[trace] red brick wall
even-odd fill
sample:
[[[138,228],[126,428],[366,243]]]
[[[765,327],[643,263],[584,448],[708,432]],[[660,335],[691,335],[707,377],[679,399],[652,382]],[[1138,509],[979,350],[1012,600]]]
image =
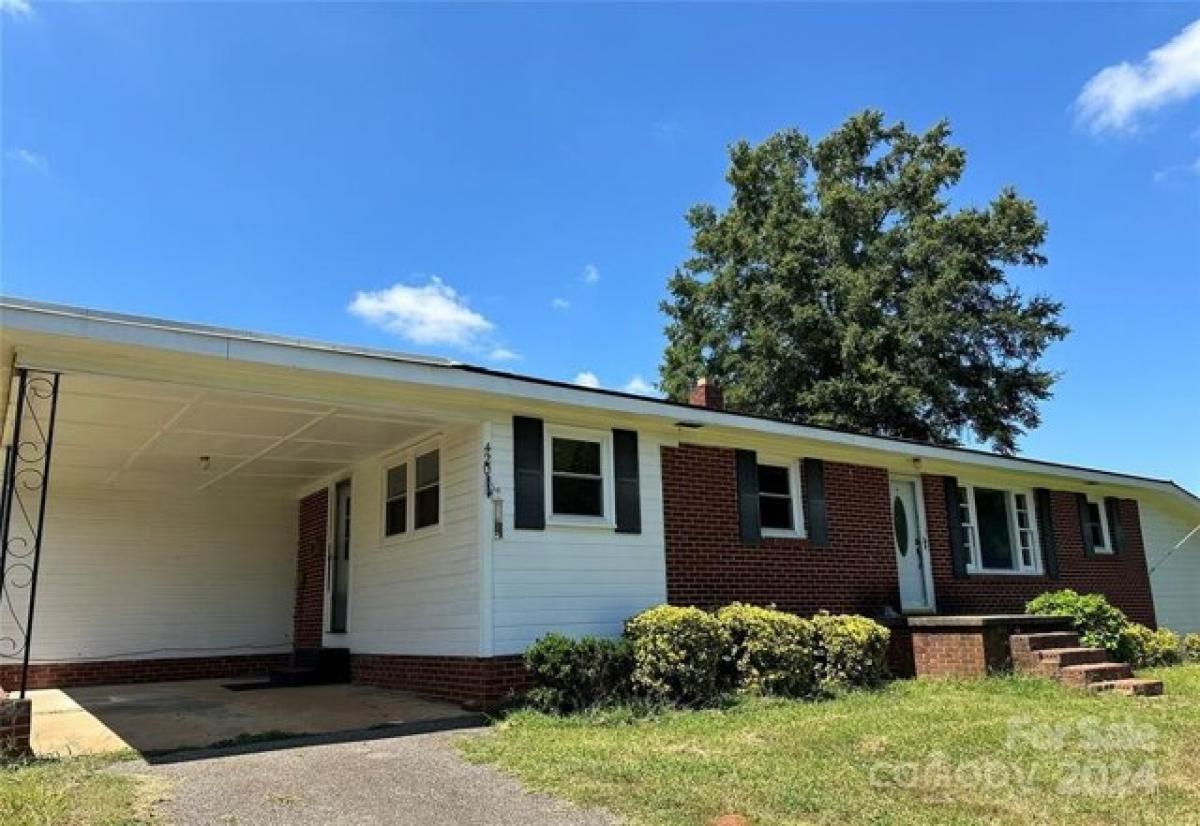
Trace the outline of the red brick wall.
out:
[[[474,708],[492,708],[529,687],[529,680],[520,656],[485,658],[438,656],[355,654],[351,658],[353,683],[405,690],[431,697],[448,700]]]
[[[4,693],[0,690],[0,758],[23,758],[32,755],[31,742],[32,700],[13,697],[4,698]]]
[[[1121,516],[1126,538],[1126,549],[1120,554],[1086,556],[1083,546],[1083,536],[1074,492],[1051,491],[1052,523],[1058,550],[1059,577],[1006,575],[955,577],[949,541],[943,476],[927,476],[922,478],[937,607],[940,614],[1021,613],[1027,601],[1045,591],[1066,588],[1103,594],[1135,621],[1154,626],[1155,616],[1137,501],[1121,500]]]
[[[327,490],[323,489],[300,500],[298,511],[296,588],[294,611],[294,648],[299,649],[319,648],[322,644],[328,508],[329,499]]]
[[[916,677],[976,678],[1007,671],[1010,664],[1008,645],[1009,634],[1006,627],[957,630],[924,630],[911,632],[911,643]]]
[[[884,469],[828,462],[824,465],[830,529],[830,547],[817,547],[802,539],[764,538],[760,545],[745,545],[739,537],[734,450],[685,444],[662,450],[667,589],[670,603],[714,607],[736,601],[775,605],[780,609],[807,615],[822,610],[878,614],[886,604],[899,609],[898,579],[892,536],[888,472]]]
[[[886,605],[899,610],[899,594],[892,532],[888,473],[885,469],[832,462],[824,463],[831,547],[816,547],[802,539],[765,539],[758,545],[745,545],[739,538],[734,450],[725,448],[684,445],[662,450],[667,590],[669,602],[713,608],[736,600],[767,605],[806,615],[822,609],[878,615]],[[1085,557],[1074,494],[1056,492],[1052,495],[1054,528],[1059,550],[1060,578],[993,575],[958,579],[953,576],[942,477],[926,476],[922,480],[938,613],[943,614],[1021,613],[1025,602],[1043,591],[1066,587],[1103,593],[1136,621],[1153,624],[1154,613],[1136,500],[1121,501],[1128,548],[1121,555]]]
[[[28,688],[68,687],[77,686],[201,679],[214,679],[252,675],[265,675],[270,667],[284,664],[288,657],[285,653],[268,655],[240,655],[108,661],[79,661],[30,664]],[[0,665],[0,685],[11,692],[20,686],[20,665]]]

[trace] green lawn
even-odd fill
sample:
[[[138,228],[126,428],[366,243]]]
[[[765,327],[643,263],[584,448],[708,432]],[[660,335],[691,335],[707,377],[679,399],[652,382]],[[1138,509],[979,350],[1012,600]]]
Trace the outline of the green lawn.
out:
[[[59,760],[41,760],[0,767],[0,824],[7,826],[110,826],[152,823],[149,804],[152,790],[143,781],[103,770],[113,763],[113,758],[79,758]]]
[[[1125,824],[1138,823],[1200,824],[1200,665],[1157,671],[1166,684],[1167,697],[1152,699],[1090,695],[1041,680],[1006,678],[969,682],[899,681],[881,690],[818,703],[748,700],[723,711],[671,712],[646,720],[621,711],[563,719],[520,711],[501,723],[486,737],[463,739],[460,747],[473,760],[495,763],[530,787],[588,805],[599,805],[642,824],[705,824],[724,814],[741,814],[754,824],[1027,823]]]

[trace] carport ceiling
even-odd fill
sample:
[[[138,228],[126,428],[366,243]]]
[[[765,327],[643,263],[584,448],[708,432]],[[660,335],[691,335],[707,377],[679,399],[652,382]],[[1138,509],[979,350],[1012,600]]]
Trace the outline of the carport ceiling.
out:
[[[53,456],[52,477],[54,484],[179,488],[198,490],[256,487],[290,490],[326,477],[355,462],[417,438],[436,427],[436,422],[393,418],[320,403],[81,374],[62,376]]]

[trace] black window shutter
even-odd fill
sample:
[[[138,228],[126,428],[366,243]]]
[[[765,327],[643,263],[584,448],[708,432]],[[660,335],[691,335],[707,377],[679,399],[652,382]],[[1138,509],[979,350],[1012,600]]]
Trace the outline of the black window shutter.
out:
[[[1084,551],[1087,556],[1093,556],[1095,552],[1092,536],[1089,524],[1090,523],[1088,502],[1087,495],[1083,493],[1077,493],[1076,497],[1078,509],[1081,534]]]
[[[964,542],[959,485],[957,477],[948,476],[943,477],[947,514],[947,519],[949,538],[954,575],[958,578],[963,578],[967,577],[968,549]]]
[[[641,532],[639,463],[638,458],[638,435],[636,431],[629,430],[613,429],[615,492],[616,506],[616,532],[636,534]]]
[[[544,457],[544,428],[542,419],[514,416],[513,421],[514,453],[514,526],[518,529],[543,530],[545,526]]]
[[[757,457],[755,451],[743,450],[736,450],[736,471],[740,536],[743,543],[758,544],[761,540],[761,523],[759,507],[759,499]]]
[[[1055,579],[1059,578],[1059,565],[1057,543],[1053,527],[1051,492],[1045,488],[1034,488],[1034,501],[1035,515],[1045,571],[1048,576]]]
[[[1115,553],[1122,553],[1126,548],[1126,538],[1123,524],[1121,518],[1120,499],[1116,497],[1105,497],[1104,502],[1110,536],[1111,550]]]
[[[824,464],[822,460],[810,458],[804,458],[801,463],[803,493],[806,501],[808,522],[806,527],[809,540],[813,545],[826,546],[830,545],[828,512],[824,481]]]

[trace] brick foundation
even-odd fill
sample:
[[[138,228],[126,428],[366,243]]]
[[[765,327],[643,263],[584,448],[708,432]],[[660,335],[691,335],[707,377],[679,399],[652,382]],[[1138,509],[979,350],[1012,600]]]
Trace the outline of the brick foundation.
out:
[[[1009,640],[1012,635],[1069,629],[1069,622],[1054,618],[1014,615],[986,617],[947,617],[911,618],[909,624],[915,676],[924,677],[978,678],[1011,671],[1012,663]]]
[[[447,700],[475,709],[493,708],[529,688],[529,680],[520,655],[489,658],[360,654],[351,657],[353,683],[385,688],[400,689],[439,699]]]
[[[265,675],[270,667],[284,664],[289,657],[285,654],[243,655],[110,661],[82,661],[30,664],[28,688],[66,688],[75,686],[227,678],[254,675]],[[5,665],[0,667],[0,685],[12,690],[20,685],[20,665]]]
[[[28,699],[19,699],[15,697],[4,697],[0,690],[0,757],[9,758],[24,758],[32,755],[31,738],[32,702]]]
[[[322,489],[302,499],[298,506],[296,588],[295,592],[293,645],[297,649],[313,649],[322,646],[323,627],[327,526],[329,503],[328,490]]]

